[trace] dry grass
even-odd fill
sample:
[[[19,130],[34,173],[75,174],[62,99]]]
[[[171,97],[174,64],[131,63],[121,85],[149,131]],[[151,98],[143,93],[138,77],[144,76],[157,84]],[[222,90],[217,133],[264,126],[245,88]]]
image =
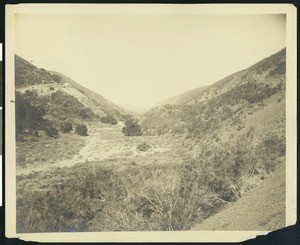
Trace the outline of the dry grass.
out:
[[[188,140],[186,147],[180,139],[173,136],[157,136],[125,137],[117,126],[107,128],[94,128],[90,131],[90,135],[84,138],[74,135],[68,135],[55,139],[43,139],[42,143],[33,142],[21,143],[27,146],[21,149],[30,156],[39,157],[38,163],[47,165],[47,160],[58,162],[72,154],[81,155],[82,161],[74,165],[54,165],[46,171],[34,172],[30,174],[17,176],[17,228],[19,232],[59,232],[82,231],[114,231],[187,230],[218,212],[226,206],[239,198],[242,185],[243,176],[259,171],[268,168],[272,171],[279,157],[284,157],[284,138],[267,138],[254,150],[248,142],[252,140],[251,134],[246,133],[233,147],[228,144],[222,145],[217,142],[201,141],[203,147],[199,151],[197,157],[190,157],[190,147],[194,142]],[[147,142],[151,147],[147,152],[141,152],[135,148],[142,142]],[[96,156],[96,160],[86,160],[89,155]],[[84,144],[83,139],[87,141],[84,149],[78,153],[80,148]],[[102,156],[108,150],[112,151],[104,157]],[[48,159],[43,163],[42,156]],[[25,169],[32,165],[28,162]],[[49,153],[55,152],[55,157]],[[269,156],[276,157],[271,160]],[[73,146],[77,147],[76,153]]]
[[[36,141],[22,142],[17,142],[17,168],[33,168],[39,166],[43,166],[56,163],[61,160],[73,158],[80,150],[85,144],[84,139],[78,135],[72,134],[61,134],[58,139],[56,138],[43,137],[35,138]]]

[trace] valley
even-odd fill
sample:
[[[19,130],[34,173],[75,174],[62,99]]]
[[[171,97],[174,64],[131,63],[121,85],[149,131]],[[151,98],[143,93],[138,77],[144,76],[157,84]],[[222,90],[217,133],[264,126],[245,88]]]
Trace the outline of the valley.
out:
[[[122,133],[122,126],[118,125],[109,125],[101,123],[91,123],[89,126],[89,136],[83,137],[73,135],[64,135],[55,140],[56,144],[53,148],[59,147],[61,150],[68,151],[66,145],[70,145],[74,151],[64,155],[62,152],[58,152],[53,159],[46,155],[48,150],[53,155],[53,149],[49,149],[49,143],[52,139],[45,139],[41,142],[38,142],[42,145],[38,152],[31,151],[27,148],[35,149],[35,142],[18,143],[19,154],[24,156],[26,165],[18,165],[17,175],[26,175],[34,172],[45,171],[49,171],[55,168],[71,167],[77,164],[88,164],[97,161],[102,165],[111,165],[122,164],[123,162],[130,161],[134,164],[147,164],[147,162],[159,161],[167,163],[178,161],[177,151],[180,149],[180,137],[145,136],[127,137]],[[149,149],[142,151],[136,147],[145,141],[149,146]],[[42,152],[43,158],[38,157]]]
[[[195,89],[168,99],[138,116],[112,103],[100,95],[83,87],[62,74],[36,67],[16,55],[16,127],[17,231],[24,233],[30,232],[123,231],[163,231],[219,229],[240,230],[276,229],[282,227],[285,221],[285,193],[286,137],[286,90],[285,61],[286,51],[283,49],[277,53],[249,67],[208,86]],[[278,184],[280,190],[271,203],[266,201],[271,189]],[[254,219],[264,208],[278,212],[261,219]],[[228,223],[219,225],[218,216],[225,217]],[[237,211],[233,220],[228,219],[233,211]],[[273,182],[275,178],[280,178],[277,184]]]

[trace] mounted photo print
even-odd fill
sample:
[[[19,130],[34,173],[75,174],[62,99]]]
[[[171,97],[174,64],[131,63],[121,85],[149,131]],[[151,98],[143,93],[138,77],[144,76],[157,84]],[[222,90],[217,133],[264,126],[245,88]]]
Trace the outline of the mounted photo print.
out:
[[[166,4],[76,4],[20,4],[6,5],[6,52],[6,235],[30,241],[52,242],[234,242],[254,238],[296,223],[296,8],[287,4],[188,5]]]

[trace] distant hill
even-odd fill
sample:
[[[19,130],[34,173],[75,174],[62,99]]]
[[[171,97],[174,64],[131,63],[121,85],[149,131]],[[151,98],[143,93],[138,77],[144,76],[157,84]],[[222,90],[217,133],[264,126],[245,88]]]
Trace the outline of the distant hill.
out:
[[[156,106],[163,106],[161,105],[171,104],[180,105],[184,104],[198,96],[203,92],[209,89],[211,87],[209,86],[204,86],[186,92],[182,94],[175,96],[164,101],[157,103]]]
[[[88,89],[62,74],[57,72],[47,70],[43,68],[38,68],[19,56],[15,55],[15,78],[16,96],[21,102],[16,106],[23,104],[24,108],[20,108],[19,114],[22,115],[26,109],[30,108],[35,112],[26,112],[23,117],[42,117],[55,128],[59,130],[60,126],[63,122],[67,122],[79,124],[95,120],[101,121],[101,119],[109,117],[111,121],[122,120],[127,117],[128,112],[124,109],[112,103],[100,95]],[[21,127],[26,128],[32,128],[33,121],[38,121],[26,118],[32,122],[27,122]],[[39,111],[39,115],[35,114]]]
[[[126,104],[121,104],[122,108],[123,108],[132,113],[138,115],[145,113],[146,111],[150,109],[150,107],[139,107]]]

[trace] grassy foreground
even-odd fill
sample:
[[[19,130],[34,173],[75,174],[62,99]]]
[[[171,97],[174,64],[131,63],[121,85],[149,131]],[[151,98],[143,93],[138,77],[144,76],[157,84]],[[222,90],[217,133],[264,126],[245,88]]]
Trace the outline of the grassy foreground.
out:
[[[234,146],[224,145],[226,146],[204,144],[197,157],[193,158],[188,155],[188,147],[177,153],[173,160],[165,153],[155,153],[154,157],[142,156],[104,159],[100,161],[93,161],[83,164],[78,164],[71,167],[55,167],[42,171],[17,176],[17,232],[60,232],[83,231],[146,231],[187,230],[226,207],[240,198],[246,186],[246,180],[254,177],[263,179],[285,162],[285,139],[273,135],[264,139],[254,148],[248,143],[251,139],[251,132],[247,132]]]

